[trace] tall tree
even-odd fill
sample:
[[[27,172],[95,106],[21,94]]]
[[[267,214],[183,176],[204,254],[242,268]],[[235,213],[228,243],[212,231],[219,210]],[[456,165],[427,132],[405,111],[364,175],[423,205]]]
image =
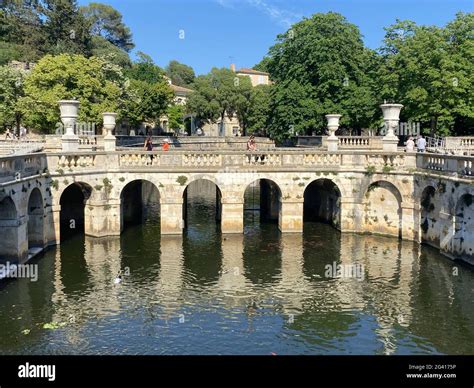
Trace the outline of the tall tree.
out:
[[[179,62],[175,60],[171,60],[165,70],[167,75],[172,81],[172,84],[185,87],[190,86],[193,82],[195,78],[195,73],[192,67],[186,65]]]
[[[19,100],[23,95],[23,85],[25,74],[23,71],[14,69],[8,66],[0,66],[0,127],[4,128],[8,126],[16,126],[18,133],[21,122],[22,114],[19,104]]]
[[[132,79],[138,80],[153,84],[153,83],[162,82],[164,79],[165,72],[159,66],[155,65],[151,57],[144,53],[139,51],[137,54],[138,60],[133,63],[131,68],[126,71],[127,76]]]
[[[289,135],[291,131],[324,133],[326,125],[324,115],[330,113],[339,113],[343,115],[341,122],[342,127],[360,129],[375,122],[377,102],[369,75],[366,70],[370,66],[373,53],[365,48],[358,27],[348,22],[341,14],[330,12],[326,14],[316,14],[295,24],[284,34],[278,36],[276,44],[270,48],[268,57],[261,63],[269,72],[276,85],[272,92],[272,116],[270,127],[272,135],[279,138]],[[350,109],[357,107],[356,114]]]
[[[197,77],[193,85],[193,90],[187,102],[188,111],[195,114],[199,125],[210,122],[216,122],[220,119],[221,126],[220,131],[221,134],[225,133],[225,119],[226,115],[230,119],[241,109],[241,115],[245,114],[246,107],[245,106],[248,102],[251,86],[250,79],[245,76],[238,76],[231,70],[224,68],[213,68],[209,74]]]
[[[132,34],[129,28],[123,22],[121,13],[111,6],[104,4],[93,2],[86,6],[80,7],[80,11],[87,21],[90,26],[90,31],[92,35],[102,37],[114,45],[128,52],[135,47],[132,38]]]
[[[220,115],[220,106],[217,95],[217,88],[212,83],[208,75],[201,75],[196,78],[193,87],[193,91],[187,100],[186,107],[187,111],[195,115],[196,124],[199,128],[208,123],[213,123],[217,121]]]
[[[251,97],[250,98],[248,116],[246,126],[246,133],[255,133],[266,134],[267,129],[271,114],[270,108],[271,86],[269,85],[258,85],[252,89]]]
[[[125,105],[124,117],[126,117],[132,125],[137,125],[143,122],[153,122],[157,123],[162,115],[166,113],[173,97],[173,92],[166,82],[162,78],[161,82],[151,83],[140,80],[132,79],[130,82],[130,97]]]
[[[184,126],[184,119],[183,119],[185,112],[185,108],[183,105],[173,104],[168,107],[166,114],[168,118],[169,128],[176,131],[177,130],[182,129]]]
[[[3,0],[0,12],[0,64],[7,63],[12,60],[18,60],[28,62],[33,62],[39,59],[46,51],[46,45],[47,37],[43,27],[43,19],[42,8],[39,2],[34,0]]]
[[[96,57],[86,58],[80,55],[61,54],[57,56],[46,55],[39,61],[25,80],[24,89],[25,96],[21,98],[19,102],[26,124],[33,128],[40,130],[46,133],[53,133],[59,124],[59,117],[58,100],[75,98],[80,101],[79,121],[100,123],[102,119],[102,113],[108,111],[115,111],[120,113],[123,109],[126,101],[128,101],[126,81],[120,68]]]
[[[473,96],[474,70],[474,46],[472,35],[474,28],[474,14],[467,14],[459,13],[454,21],[450,23],[444,28],[433,26],[418,26],[414,23],[409,21],[400,21],[386,29],[386,35],[382,51],[384,63],[381,72],[381,79],[384,86],[383,93],[384,98],[398,101],[405,105],[403,116],[408,119],[421,121],[429,124],[431,134],[439,133],[446,134],[452,131],[457,118],[474,118]]]
[[[132,65],[130,58],[127,52],[119,48],[100,36],[92,36],[92,55],[94,56],[103,58],[109,62],[116,64],[124,68],[130,68]]]
[[[42,10],[45,17],[44,28],[46,32],[49,45],[49,52],[56,54],[62,53],[79,54],[89,56],[91,52],[91,37],[89,31],[88,24],[84,17],[79,11],[76,0],[43,0]]]

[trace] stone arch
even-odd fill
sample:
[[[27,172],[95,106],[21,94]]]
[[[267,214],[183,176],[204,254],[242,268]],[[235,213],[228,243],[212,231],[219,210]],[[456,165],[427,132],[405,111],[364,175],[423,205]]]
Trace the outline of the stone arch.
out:
[[[474,195],[465,192],[459,199],[456,206],[454,235],[453,240],[453,253],[457,256],[467,261],[472,264],[474,264]]]
[[[402,238],[402,196],[399,190],[393,183],[384,180],[380,180],[371,183],[365,192],[363,203],[363,231],[376,234],[390,235]]]
[[[28,221],[27,226],[28,249],[37,248],[44,248],[44,200],[40,190],[38,188],[34,188],[31,192],[29,196],[27,208]]]
[[[189,204],[190,200],[196,200],[200,202],[202,206],[200,207],[209,209],[215,206],[215,217],[216,223],[220,225],[222,216],[222,193],[221,189],[215,180],[203,175],[198,177],[194,176],[191,180],[187,182],[186,186],[183,191],[183,197],[182,214],[184,222],[184,227],[187,228],[189,223]]]
[[[160,216],[160,202],[161,194],[157,186],[151,181],[144,179],[137,179],[127,182],[120,191],[120,228],[121,232],[125,229],[127,225],[139,224],[151,219],[159,220]]]
[[[303,195],[304,200],[303,213],[303,221],[306,222],[322,221],[330,224],[340,230],[341,224],[341,202],[342,194],[340,188],[332,179],[324,178],[319,178],[310,182],[305,188]]]
[[[421,242],[437,247],[439,246],[440,232],[439,224],[440,220],[439,217],[441,206],[439,195],[435,187],[431,185],[427,185],[422,191],[420,199],[420,232]]]
[[[62,192],[59,200],[61,208],[60,213],[60,237],[62,241],[76,234],[84,234],[85,228],[85,206],[92,193],[92,188],[89,184],[82,182],[74,182],[66,187]]]
[[[253,223],[256,221],[259,223],[264,222],[279,222],[281,215],[282,191],[280,186],[275,180],[268,178],[259,178],[248,183],[245,187],[243,196],[244,202],[244,223],[248,224]]]
[[[2,237],[2,242],[0,245],[0,262],[13,261],[18,261],[20,252],[19,251],[19,224],[17,208],[13,200],[10,196],[0,198],[0,234]]]

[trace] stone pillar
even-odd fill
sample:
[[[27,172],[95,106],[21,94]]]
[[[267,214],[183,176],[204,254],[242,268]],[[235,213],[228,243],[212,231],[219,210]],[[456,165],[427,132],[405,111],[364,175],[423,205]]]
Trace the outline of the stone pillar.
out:
[[[45,208],[44,225],[44,243],[45,247],[55,245],[60,242],[56,238],[55,225],[56,227],[55,213],[53,210],[53,206],[50,205]],[[59,211],[57,215],[59,223]]]
[[[184,224],[183,217],[183,201],[182,197],[161,197],[160,200],[161,224],[161,234],[165,235],[182,234]]]
[[[93,198],[89,198],[85,207],[84,222],[84,230],[86,235],[94,237],[116,236],[120,235],[121,229],[120,215],[121,207],[120,200],[97,200]]]
[[[222,209],[221,232],[224,233],[243,233],[243,222],[244,202],[226,202],[222,201]]]
[[[279,228],[282,233],[293,232],[303,232],[303,199],[299,200],[285,201],[280,202],[279,223]]]
[[[117,114],[112,112],[103,113],[103,127],[107,132],[105,135],[103,140],[104,144],[104,150],[107,152],[112,152],[116,150],[116,137],[112,133],[116,125],[116,118]]]
[[[326,117],[328,124],[329,136],[326,141],[327,142],[328,152],[334,152],[338,150],[338,143],[339,139],[338,138],[335,134],[339,126],[339,121],[341,116],[343,115],[335,114],[327,114]]]
[[[399,139],[395,134],[394,129],[398,127],[399,121],[399,114],[404,105],[398,104],[382,104],[380,106],[383,112],[383,116],[387,131],[386,135],[382,139],[384,152],[397,152],[397,148]]]
[[[58,102],[60,107],[60,114],[61,120],[64,125],[65,132],[62,138],[62,150],[65,152],[77,152],[79,149],[79,137],[74,133],[74,129],[75,125],[78,115],[79,105],[79,101],[73,100],[62,100]]]
[[[10,219],[0,220],[0,234],[2,237],[2,242],[0,248],[0,255],[1,261],[5,262],[8,261],[12,263],[24,263],[28,258],[28,247],[27,224],[27,219],[24,215],[17,219]]]
[[[414,241],[418,241],[419,237],[419,222],[415,222],[417,216],[419,219],[419,213],[414,207],[414,203],[407,203],[403,202],[401,205],[402,219],[401,223],[402,233],[402,239],[407,240]]]
[[[61,221],[60,217],[61,213],[61,205],[53,205],[51,208],[51,216],[53,223],[48,240],[57,244],[59,244],[61,240],[60,234],[61,224],[60,220]]]

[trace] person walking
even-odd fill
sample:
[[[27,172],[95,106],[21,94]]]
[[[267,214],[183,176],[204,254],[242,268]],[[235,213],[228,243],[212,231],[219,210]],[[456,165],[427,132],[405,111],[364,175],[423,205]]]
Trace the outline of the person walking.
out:
[[[406,144],[406,152],[414,152],[415,144],[415,143],[412,137],[410,136],[407,141]]]

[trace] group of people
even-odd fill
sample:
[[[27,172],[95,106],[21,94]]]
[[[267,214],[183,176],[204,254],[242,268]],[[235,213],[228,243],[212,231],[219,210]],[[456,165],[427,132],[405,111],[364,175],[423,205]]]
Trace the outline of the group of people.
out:
[[[7,128],[5,132],[5,140],[23,140],[28,139],[27,133],[27,129],[23,126],[20,126],[19,132],[19,136],[13,131],[8,127]]]
[[[420,152],[425,152],[426,148],[426,139],[422,136],[424,135],[420,135],[416,138],[416,142],[413,137],[409,137],[406,143],[406,152],[414,152],[416,146],[417,151]]]
[[[153,151],[153,141],[152,136],[148,136],[145,141],[144,146],[144,150],[149,151]],[[164,151],[168,151],[170,148],[169,140],[167,139],[165,139],[161,145],[162,150]]]

